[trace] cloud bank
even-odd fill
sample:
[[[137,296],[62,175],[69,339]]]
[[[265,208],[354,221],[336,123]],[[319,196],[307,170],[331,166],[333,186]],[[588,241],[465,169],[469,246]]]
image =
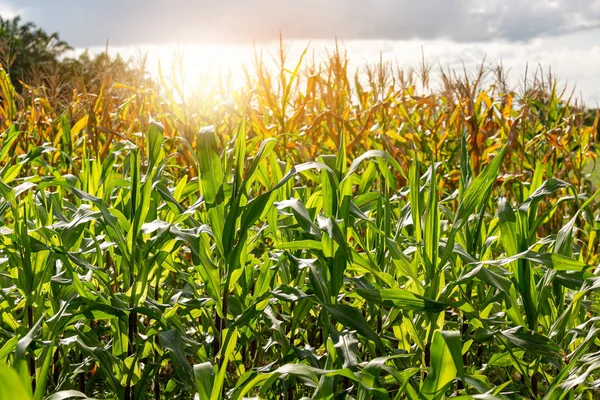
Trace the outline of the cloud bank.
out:
[[[409,0],[374,0],[367,2],[360,0],[253,0],[208,1],[204,0],[105,0],[101,1],[43,0],[5,0],[3,4],[12,9],[20,9],[26,18],[51,31],[59,31],[62,37],[77,47],[103,45],[108,38],[113,45],[178,42],[183,43],[213,42],[242,43],[273,40],[282,32],[286,39],[382,39],[399,40],[422,39],[445,39],[456,42],[481,42],[494,41],[523,42],[539,37],[559,35],[600,26],[600,0]]]

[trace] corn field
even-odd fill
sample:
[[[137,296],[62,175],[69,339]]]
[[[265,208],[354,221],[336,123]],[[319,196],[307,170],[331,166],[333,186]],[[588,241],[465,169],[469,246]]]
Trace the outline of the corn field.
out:
[[[600,203],[595,166],[598,114],[586,112],[550,75],[538,70],[514,88],[508,86],[502,69],[483,66],[475,74],[441,71],[439,87],[432,89],[432,67],[425,63],[411,71],[381,61],[354,73],[340,48],[315,61],[306,50],[299,60],[288,60],[283,45],[272,66],[258,56],[246,73],[244,87],[233,89],[225,78],[195,96],[184,96],[180,80],[162,74],[155,82],[143,77],[122,82],[107,69],[102,80],[87,83],[65,94],[53,78],[17,93],[3,70],[0,79],[0,399],[296,399],[600,399]]]

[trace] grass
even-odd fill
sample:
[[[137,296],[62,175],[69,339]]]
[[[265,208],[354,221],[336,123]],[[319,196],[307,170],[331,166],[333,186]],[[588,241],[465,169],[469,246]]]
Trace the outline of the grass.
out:
[[[0,151],[0,398],[80,398],[159,399],[163,398],[238,399],[246,398],[383,399],[499,398],[596,399],[600,389],[598,193],[586,168],[594,164],[598,118],[588,124],[584,110],[561,93],[551,76],[536,75],[518,92],[508,90],[500,77],[484,88],[486,69],[473,76],[442,73],[442,89],[429,92],[427,64],[415,72],[396,70],[385,62],[368,69],[366,80],[350,75],[345,55],[338,49],[319,63],[304,57],[291,67],[282,45],[274,72],[258,59],[243,88],[231,92],[224,81],[203,96],[174,100],[180,85],[161,76],[163,90],[147,80],[115,83],[109,72],[98,86],[81,87],[66,103],[53,98],[49,84],[17,95],[5,73],[0,72],[2,141]]]

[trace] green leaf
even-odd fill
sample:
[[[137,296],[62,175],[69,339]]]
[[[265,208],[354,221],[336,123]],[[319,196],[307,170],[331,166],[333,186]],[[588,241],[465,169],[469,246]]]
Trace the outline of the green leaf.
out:
[[[221,398],[221,394],[225,379],[228,364],[232,357],[236,347],[237,340],[239,335],[237,329],[231,329],[223,333],[226,339],[224,341],[223,347],[221,351],[221,363],[210,397],[211,400],[217,400]]]
[[[212,392],[214,382],[216,374],[214,366],[209,362],[193,365],[193,371],[195,379],[196,387],[197,392],[201,399],[209,399]]]
[[[320,241],[308,240],[298,240],[291,242],[279,243],[274,246],[276,249],[287,250],[311,250],[322,251],[324,247]]]
[[[79,391],[75,390],[64,390],[52,394],[52,395],[46,398],[46,400],[63,400],[73,398],[83,398],[87,399],[88,397],[83,393]]]
[[[468,219],[478,207],[485,207],[487,200],[496,181],[497,176],[506,151],[506,145],[501,150],[479,175],[473,179],[471,183],[466,189],[460,200],[459,206],[452,226],[452,231],[456,232],[462,228],[468,221]]]
[[[459,370],[455,363],[455,359],[456,349],[451,350],[447,343],[449,342],[455,346],[455,338],[452,334],[447,335],[449,338],[448,342],[442,333],[441,331],[435,331],[431,347],[431,367],[422,387],[419,398],[428,400],[441,399],[446,391],[457,376]]]
[[[151,121],[148,131],[146,134],[146,140],[148,163],[148,172],[152,171],[154,167],[162,161],[163,155],[162,147],[163,133],[164,128],[161,124],[155,121]]]
[[[355,290],[357,294],[366,299],[367,301],[392,307],[403,309],[435,313],[440,312],[448,308],[448,304],[432,300],[403,289],[359,289],[361,288]]]
[[[558,271],[583,271],[591,267],[584,263],[556,253],[542,253],[528,250],[510,257],[501,258],[497,260],[491,260],[478,262],[476,265],[484,265],[503,266],[511,263],[517,260],[525,259],[552,269]]]
[[[368,150],[353,161],[348,171],[342,180],[344,181],[350,177],[359,167],[362,162],[369,159],[380,159],[390,163],[399,173],[404,174],[404,172],[401,167],[397,160],[395,160],[392,156],[385,152],[380,150]]]
[[[7,399],[31,400],[32,398],[29,389],[24,385],[16,371],[2,363],[0,366],[0,399]]]
[[[224,254],[222,237],[225,223],[225,213],[223,205],[224,199],[223,187],[224,181],[224,175],[221,163],[221,157],[218,151],[215,131],[213,126],[209,126],[200,129],[198,136],[198,150],[197,155],[199,163],[200,186],[204,197],[208,212],[208,216],[212,230],[214,234],[217,245],[223,254]]]
[[[177,330],[173,329],[168,331],[159,333],[158,337],[160,345],[169,351],[169,357],[179,378],[190,388],[195,388],[195,383],[193,369],[186,356],[181,335]]]
[[[530,353],[541,356],[546,356],[556,358],[560,358],[561,348],[551,340],[541,334],[531,331],[524,327],[520,326],[501,331],[500,334],[508,339],[512,344],[521,348]]]
[[[377,335],[362,315],[357,309],[345,304],[322,304],[322,307],[335,319],[343,325],[348,328],[356,330],[359,334],[373,342],[383,352],[384,346],[379,335]]]
[[[354,331],[346,331],[338,332],[333,326],[330,332],[333,343],[334,341],[334,346],[342,362],[342,368],[348,368],[352,369],[356,367],[358,363],[357,357],[358,351],[358,346],[359,342],[356,338]]]
[[[533,206],[534,206],[545,197],[550,194],[554,193],[559,190],[565,188],[573,186],[564,181],[555,178],[551,178],[543,183],[540,187],[535,190],[519,207],[519,211],[526,212]]]
[[[299,224],[306,232],[314,235],[320,237],[320,233],[319,229],[313,221],[310,216],[307,209],[302,202],[297,199],[293,198],[291,199],[282,201],[274,203],[275,206],[280,212],[288,208],[291,208],[294,215]]]

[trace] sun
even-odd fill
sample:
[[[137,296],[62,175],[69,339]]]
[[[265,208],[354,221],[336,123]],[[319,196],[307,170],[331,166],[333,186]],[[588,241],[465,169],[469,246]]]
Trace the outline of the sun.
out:
[[[160,65],[163,76],[173,84],[179,86],[179,90],[183,91],[185,95],[190,95],[206,88],[214,88],[216,83],[225,83],[231,86],[241,86],[244,81],[244,66],[250,66],[254,58],[252,46],[232,44],[195,44],[189,45],[174,44],[167,46],[162,46],[157,55],[156,68]]]

